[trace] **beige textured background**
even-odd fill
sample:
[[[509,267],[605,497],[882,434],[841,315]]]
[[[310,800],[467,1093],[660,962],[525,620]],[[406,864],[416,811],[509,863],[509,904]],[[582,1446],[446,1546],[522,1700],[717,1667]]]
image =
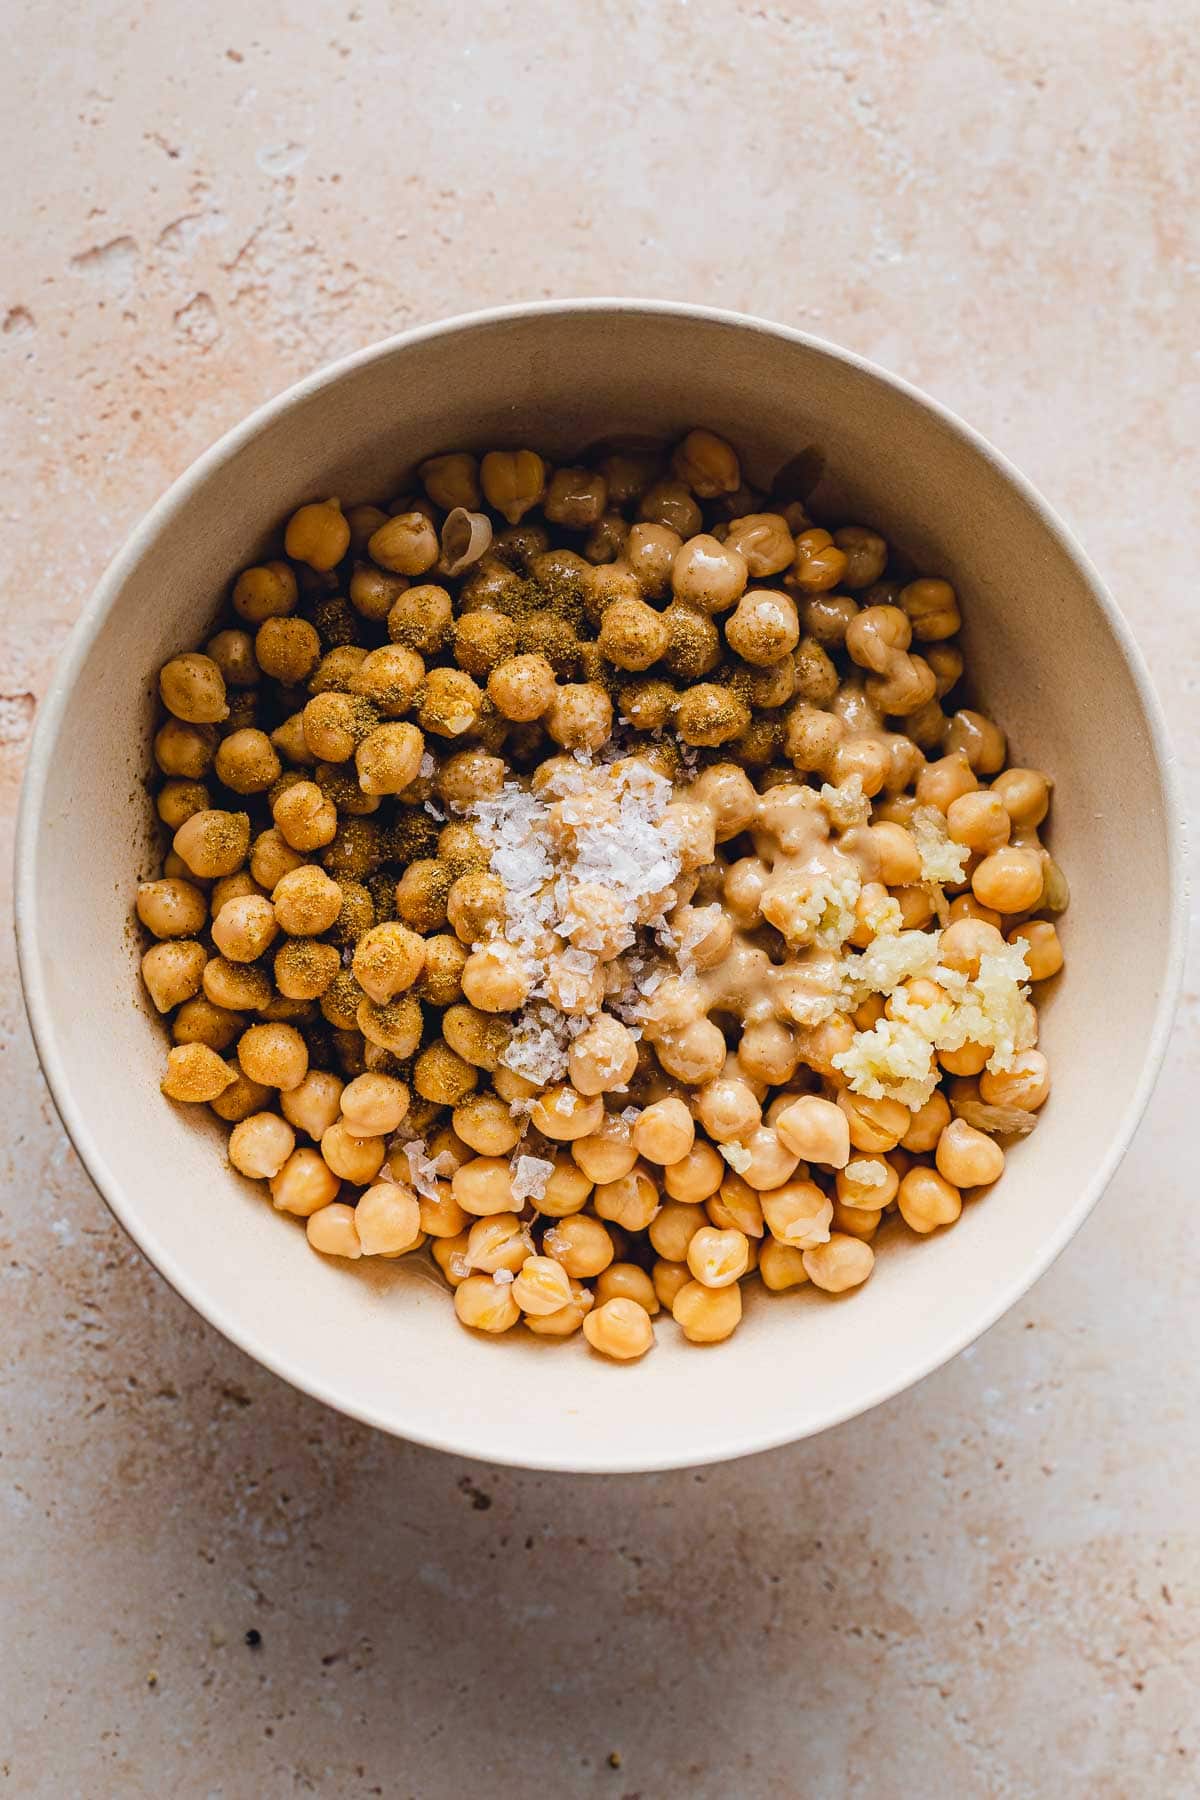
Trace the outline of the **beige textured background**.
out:
[[[345,1423],[256,1370],[189,1314],[119,1236],[65,1143],[35,1069],[4,937],[0,1475],[0,1793],[24,1796],[519,1795],[666,1797],[1185,1796],[1200,1794],[1200,1276],[1193,1145],[1199,1020],[1192,972],[1168,1069],[1122,1174],[1063,1261],[986,1340],[916,1392],[814,1443],[703,1473],[597,1482],[467,1467]],[[1197,776],[1197,304],[1195,0],[880,0],[868,5],[598,0],[586,6],[267,0],[266,6],[18,0],[10,9],[2,80],[9,167],[0,317],[5,449],[0,747],[6,836],[36,699],[92,581],[141,512],[196,453],[255,404],[318,363],[403,326],[504,299],[620,292],[691,298],[767,314],[837,339],[919,382],[997,441],[1078,528],[1131,618],[1163,694],[1192,786]]]

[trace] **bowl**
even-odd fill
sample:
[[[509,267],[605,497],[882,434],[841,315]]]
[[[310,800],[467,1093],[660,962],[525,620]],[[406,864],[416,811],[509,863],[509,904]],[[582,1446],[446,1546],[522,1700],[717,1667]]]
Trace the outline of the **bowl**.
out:
[[[175,1290],[242,1350],[307,1393],[388,1432],[470,1457],[545,1469],[631,1472],[708,1462],[803,1438],[879,1403],[943,1364],[1012,1305],[1044,1271],[1097,1201],[1132,1136],[1163,1054],[1183,956],[1180,806],[1159,709],[1125,623],[1078,546],[1030,485],[972,430],[903,382],[828,344],[757,320],[686,305],[601,300],[510,307],[408,332],[330,366],[266,405],[202,456],[149,513],[101,580],[39,710],[17,838],[17,927],[27,1007],[49,1087],[85,1167],[120,1222]],[[807,1289],[771,1297],[751,1284],[743,1326],[727,1344],[701,1350],[668,1327],[644,1361],[627,1367],[523,1332],[488,1340],[461,1329],[438,1276],[420,1258],[368,1267],[326,1261],[224,1161],[224,1127],[161,1100],[164,1033],[140,988],[130,902],[135,878],[151,871],[154,839],[145,787],[158,665],[199,640],[232,574],[261,554],[278,522],[302,499],[335,492],[348,501],[394,492],[417,459],[441,449],[531,443],[559,457],[615,431],[676,434],[700,422],[733,439],[759,483],[800,451],[819,451],[816,513],[872,523],[903,545],[921,569],[945,574],[964,595],[967,662],[984,703],[1009,733],[1014,759],[1048,769],[1057,782],[1050,841],[1074,892],[1063,930],[1069,967],[1042,1012],[1055,1089],[1035,1134],[1012,1149],[1003,1183],[933,1239],[890,1240],[866,1289],[836,1302]]]

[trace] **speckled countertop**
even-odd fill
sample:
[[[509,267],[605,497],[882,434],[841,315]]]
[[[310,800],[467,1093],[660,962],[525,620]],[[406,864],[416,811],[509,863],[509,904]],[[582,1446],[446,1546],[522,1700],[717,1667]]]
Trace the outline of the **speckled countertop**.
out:
[[[1200,1031],[1193,966],[1167,1070],[1133,1150],[1092,1220],[1049,1277],[974,1349],[914,1392],[814,1443],[704,1472],[595,1482],[476,1468],[374,1435],[286,1389],[190,1315],[119,1235],[65,1142],[36,1069],[3,939],[0,1500],[0,1793],[25,1797],[523,1794],[730,1797],[1190,1796],[1200,1793],[1200,1277],[1191,1132]],[[10,146],[0,344],[6,456],[0,748],[6,838],[36,700],[91,583],[130,527],[176,472],[252,406],[320,362],[406,325],[509,298],[623,292],[698,299],[776,317],[839,340],[926,386],[1009,452],[1077,528],[1117,593],[1149,658],[1193,786],[1200,752],[1197,420],[1194,6],[1115,0],[886,0],[867,6],[599,0],[585,10],[481,0],[469,15],[420,0],[39,6],[16,0],[1,77]]]

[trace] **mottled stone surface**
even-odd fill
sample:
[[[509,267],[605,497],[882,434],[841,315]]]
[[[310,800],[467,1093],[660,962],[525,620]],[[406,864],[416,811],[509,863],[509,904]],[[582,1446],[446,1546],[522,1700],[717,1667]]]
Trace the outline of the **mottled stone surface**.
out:
[[[68,1148],[35,1070],[5,939],[0,1462],[0,1792],[17,1796],[506,1795],[729,1796],[1182,1796],[1200,1793],[1200,1271],[1189,1111],[1196,1105],[1198,1024],[1194,967],[1165,1077],[1129,1158],[1086,1230],[1028,1299],[956,1364],[880,1411],[809,1444],[712,1471],[602,1482],[470,1468],[345,1423],[258,1371],[191,1315],[120,1237]],[[1133,622],[1164,697],[1192,787],[1197,774],[1197,426],[1194,5],[908,0],[860,6],[601,0],[587,8],[303,3],[44,7],[22,0],[9,14],[3,75],[10,167],[2,319],[5,563],[0,729],[6,838],[36,699],[92,581],[149,502],[204,446],[258,402],[324,360],[406,325],[509,298],[623,292],[707,300],[794,322],[877,358],[957,408],[1012,456],[1079,530]]]

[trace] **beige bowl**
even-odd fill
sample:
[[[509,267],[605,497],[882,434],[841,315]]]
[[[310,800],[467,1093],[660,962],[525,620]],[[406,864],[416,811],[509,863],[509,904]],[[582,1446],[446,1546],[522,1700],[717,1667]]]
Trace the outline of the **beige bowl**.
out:
[[[548,1469],[613,1472],[703,1463],[801,1438],[871,1407],[938,1367],[994,1321],[1042,1274],[1097,1200],[1130,1139],[1162,1057],[1183,954],[1180,809],[1159,710],[1126,626],[1078,547],[1028,484],[971,430],[909,387],[832,346],[753,320],[684,306],[597,300],[512,308],[411,332],[338,363],[264,407],[205,454],[152,510],[101,581],[40,710],[18,832],[18,937],[28,1010],[48,1082],[75,1147],[114,1213],[175,1290],[242,1349],[297,1386],[351,1415],[410,1439],[480,1458]],[[440,1278],[414,1264],[339,1265],[312,1255],[301,1232],[225,1164],[223,1128],[160,1099],[164,1035],[140,990],[130,900],[134,878],[152,866],[150,810],[144,791],[157,666],[199,639],[233,573],[261,553],[270,531],[300,499],[334,492],[349,500],[394,492],[415,460],[440,449],[530,442],[561,456],[615,430],[676,434],[698,422],[729,435],[760,482],[804,446],[819,445],[827,466],[816,504],[876,525],[964,594],[969,663],[986,704],[1010,734],[1014,756],[1056,776],[1051,841],[1075,896],[1064,929],[1069,971],[1042,1014],[1055,1091],[1034,1137],[1013,1149],[1002,1185],[930,1242],[890,1236],[868,1288],[836,1303],[807,1289],[774,1298],[750,1285],[745,1323],[730,1343],[706,1350],[686,1345],[669,1322],[643,1363],[615,1367],[574,1342],[479,1338],[459,1328]]]

